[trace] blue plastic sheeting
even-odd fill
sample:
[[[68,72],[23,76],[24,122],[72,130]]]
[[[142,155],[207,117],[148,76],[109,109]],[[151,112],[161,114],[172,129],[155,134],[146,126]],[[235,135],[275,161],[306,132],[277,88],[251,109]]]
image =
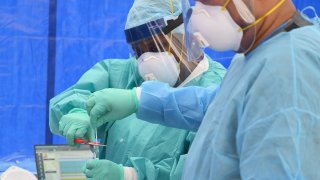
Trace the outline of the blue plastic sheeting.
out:
[[[7,170],[10,166],[17,166],[27,170],[35,174],[36,172],[36,165],[35,160],[33,156],[29,156],[29,157],[21,153],[14,153],[1,158],[0,159],[0,174]]]
[[[298,9],[301,10],[308,6],[311,6],[315,8],[316,10],[316,12],[319,16],[320,14],[320,0],[292,0]],[[314,14],[309,12],[308,10],[307,15],[309,16],[313,16]]]
[[[25,149],[31,154],[33,149],[33,144],[42,143],[44,138],[45,120],[46,83],[47,79],[46,75],[47,57],[47,46],[48,42],[47,38],[48,28],[48,1],[44,0],[36,0],[33,2],[29,0],[20,1],[2,0],[0,2],[0,87],[0,120],[1,124],[0,128],[0,157],[4,155],[9,154],[14,151]]]
[[[50,88],[52,88],[52,94],[58,94],[76,82],[82,74],[100,60],[110,58],[128,58],[130,47],[125,43],[124,29],[127,13],[134,1],[102,0],[0,0],[0,106],[0,118],[1,122],[0,139],[0,157],[20,151],[27,155],[33,155],[33,145],[46,143],[46,100],[50,98]],[[320,0],[294,0],[299,9],[308,5],[314,6],[320,12]],[[227,53],[222,56],[208,52],[212,57],[226,66],[228,66],[233,53]],[[47,138],[55,143],[65,143],[64,139],[55,136]]]
[[[58,3],[57,22],[57,34],[56,83],[56,92],[59,93],[69,86],[76,82],[81,74],[82,74],[97,62],[107,58],[129,58],[129,47],[126,43],[124,33],[124,28],[126,20],[126,15],[133,1],[125,1],[127,2],[113,0],[103,1],[86,1],[72,0],[64,1],[60,0],[64,3]]]
[[[69,0],[62,3],[58,3],[57,10],[57,39],[56,48],[57,52],[56,65],[56,87],[55,92],[59,93],[76,82],[82,74],[97,62],[109,58],[129,58],[130,46],[127,45],[124,34],[125,25],[127,14],[133,2],[134,1],[119,1],[115,0],[101,1],[89,1]],[[54,143],[64,143],[66,139],[55,136],[53,140]]]
[[[17,151],[22,151],[26,154],[33,155],[33,144],[45,144],[47,84],[47,65],[48,59],[52,59],[56,61],[55,84],[55,92],[56,94],[75,83],[80,76],[89,68],[97,62],[103,59],[110,58],[129,58],[129,47],[126,43],[123,31],[126,19],[127,13],[133,2],[132,0],[124,2],[115,0],[102,1],[82,0],[84,1],[72,0],[58,0],[56,5],[58,11],[49,13],[50,4],[55,1],[43,0],[0,0],[0,80],[1,84],[0,93],[0,117],[2,125],[0,132],[0,157],[10,154]],[[56,27],[54,37],[49,38],[49,27]],[[54,136],[53,143],[62,143],[65,141]],[[48,44],[54,42],[55,47],[50,49],[55,51],[49,53]],[[50,20],[56,16],[56,25],[49,24]],[[47,56],[51,53],[51,57]]]

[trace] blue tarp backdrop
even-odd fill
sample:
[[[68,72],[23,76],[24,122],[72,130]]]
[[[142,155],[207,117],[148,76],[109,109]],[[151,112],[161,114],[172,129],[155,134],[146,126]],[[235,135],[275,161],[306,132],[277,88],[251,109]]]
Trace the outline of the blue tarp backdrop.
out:
[[[47,101],[54,95],[59,93],[76,82],[82,74],[97,62],[109,58],[128,58],[130,48],[126,43],[123,31],[127,14],[134,0],[121,1],[115,0],[0,0],[0,123],[0,157],[19,151],[32,156],[34,144],[55,143],[65,143],[64,139],[57,136],[52,136],[47,127]],[[313,6],[320,12],[320,0],[295,0],[296,5],[300,9],[309,5]],[[218,58],[226,67],[231,59],[220,59],[211,53],[212,58]]]

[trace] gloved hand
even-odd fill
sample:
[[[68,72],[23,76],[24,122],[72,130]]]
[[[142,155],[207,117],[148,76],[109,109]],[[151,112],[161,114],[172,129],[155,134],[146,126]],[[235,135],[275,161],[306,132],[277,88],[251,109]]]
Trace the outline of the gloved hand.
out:
[[[60,122],[59,123],[59,130],[61,135],[65,136],[69,145],[73,146],[75,145],[74,140],[74,138],[81,138],[85,139],[89,141],[94,141],[94,131],[92,127],[90,125],[90,119],[86,111],[82,109],[77,109],[77,108],[72,110],[67,114],[62,117]]]
[[[136,93],[136,88],[131,90],[117,89],[108,88],[96,92],[92,94],[89,98],[87,102],[87,111],[90,116],[90,120],[91,124],[94,128],[102,125],[108,122],[112,122],[113,121],[122,119],[136,112],[138,107],[138,99]]]
[[[87,178],[87,179],[94,180],[124,180],[124,170],[123,166],[112,162],[113,161],[105,160],[94,159],[92,160],[88,160],[86,163],[84,171],[83,171]]]

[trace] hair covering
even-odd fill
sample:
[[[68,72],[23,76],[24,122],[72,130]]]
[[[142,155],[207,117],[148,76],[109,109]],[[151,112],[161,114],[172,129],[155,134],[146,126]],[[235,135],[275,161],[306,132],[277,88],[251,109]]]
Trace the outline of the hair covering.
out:
[[[181,0],[135,0],[128,14],[125,29],[129,29],[146,23],[152,21],[162,18],[168,19],[172,19],[178,16],[182,13],[182,5]]]

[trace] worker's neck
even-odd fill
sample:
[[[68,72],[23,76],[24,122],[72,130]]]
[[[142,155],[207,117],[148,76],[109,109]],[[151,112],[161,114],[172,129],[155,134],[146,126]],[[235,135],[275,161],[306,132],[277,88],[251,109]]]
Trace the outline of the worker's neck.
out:
[[[256,26],[256,35],[255,40],[253,45],[250,49],[252,50],[256,48],[263,40],[280,26],[284,23],[286,22],[294,16],[296,12],[296,10],[293,4],[288,4],[288,3],[281,6],[284,8],[280,8],[275,12],[269,16],[265,18],[266,19],[257,25]]]

